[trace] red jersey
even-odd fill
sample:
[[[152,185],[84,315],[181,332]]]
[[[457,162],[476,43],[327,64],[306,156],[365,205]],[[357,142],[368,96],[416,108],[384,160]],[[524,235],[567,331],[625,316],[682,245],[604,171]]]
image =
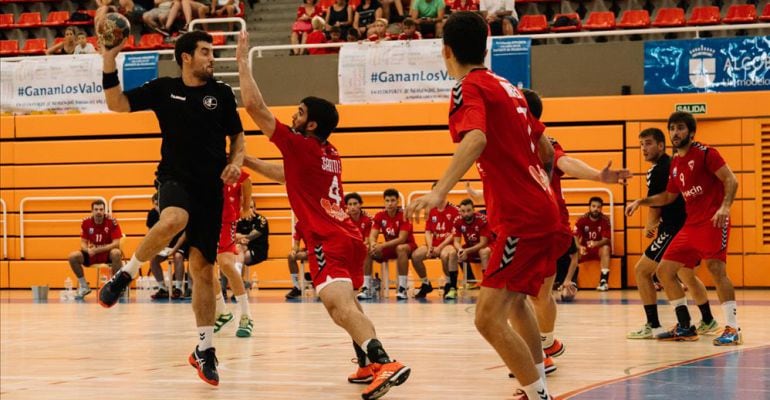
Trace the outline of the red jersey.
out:
[[[344,195],[341,176],[342,164],[337,150],[329,141],[322,143],[312,137],[306,137],[293,131],[287,126],[276,120],[276,128],[270,140],[275,144],[282,154],[286,189],[290,205],[302,226],[309,247],[322,239],[326,240],[340,236],[346,236],[362,241],[361,235],[341,205]]]
[[[453,87],[449,118],[449,128],[454,142],[459,143],[467,132],[478,129],[486,135],[487,143],[476,165],[483,183],[484,196],[491,228],[495,233],[520,237],[537,237],[558,231],[560,227],[558,208],[549,180],[537,153],[536,139],[546,128],[529,113],[525,99],[521,91],[504,79],[484,68],[479,68],[471,71]]]
[[[120,239],[122,236],[122,232],[116,220],[107,214],[104,218],[101,224],[97,224],[92,216],[90,217],[84,218],[81,224],[81,238],[87,240],[89,244],[96,246],[101,246],[111,244],[116,239]]]
[[[566,154],[560,144],[554,139],[550,137],[547,137],[551,143],[554,149],[553,172],[550,185],[557,202],[562,224],[568,231],[570,226],[569,217],[569,212],[567,208],[561,185],[561,177],[565,174],[557,167],[558,160]]]
[[[294,226],[294,232],[291,238],[295,241],[305,241],[303,235],[301,231],[301,226],[300,228],[299,222],[296,222]]]
[[[400,40],[421,40],[422,36],[420,31],[415,31],[412,35],[408,35],[404,33],[399,34],[397,39]]]
[[[306,15],[312,20],[313,17],[318,16],[324,17],[324,12],[323,8],[319,5],[318,5],[314,8],[312,13],[308,14],[306,10],[304,5],[300,5],[297,10],[296,20],[298,20],[302,17]],[[310,20],[308,20],[307,23],[310,23]]]
[[[306,44],[319,44],[326,43],[326,37],[323,31],[314,31],[307,35]],[[324,48],[312,48],[307,50],[310,55],[316,55],[327,54],[328,49]]]
[[[388,33],[386,33],[384,37],[381,38],[376,34],[369,35],[367,39],[369,41],[375,42],[380,40],[384,41],[398,39],[395,36]]]
[[[452,11],[479,11],[479,5],[475,1],[471,0],[466,0],[464,5],[461,0],[455,0],[450,7]]]
[[[475,211],[471,222],[467,222],[463,217],[459,216],[455,219],[453,225],[454,237],[463,237],[465,243],[465,247],[469,247],[474,246],[480,242],[481,237],[488,237],[490,244],[492,241],[492,233],[489,227],[486,216]]]
[[[453,230],[453,224],[455,220],[459,215],[459,211],[453,204],[448,204],[440,212],[438,208],[431,209],[427,218],[425,227],[425,231],[433,234],[432,246],[435,247],[439,246],[446,238],[452,236]]]
[[[361,233],[365,241],[369,237],[372,227],[372,220],[366,213],[362,211],[357,221],[351,217],[351,219],[357,227]]]
[[[687,217],[684,225],[711,224],[710,220],[716,212],[720,208],[724,198],[724,185],[716,175],[716,171],[726,164],[723,158],[715,148],[694,141],[687,153],[683,156],[675,155],[671,162],[671,174],[666,190],[672,193],[682,193],[685,201]]]
[[[377,213],[373,219],[372,228],[377,229],[383,234],[385,241],[389,241],[398,238],[401,230],[406,230],[408,234],[406,243],[415,243],[415,239],[413,235],[413,228],[412,223],[405,219],[403,210],[400,207],[393,218],[389,216],[386,210],[383,210]]]
[[[249,174],[242,170],[237,182],[233,184],[223,186],[224,201],[222,215],[222,224],[231,223],[237,221],[240,217],[242,190],[242,184],[249,176]]]
[[[587,213],[576,222],[574,231],[579,240],[581,246],[586,246],[588,240],[597,241],[605,238],[611,240],[612,235],[612,231],[609,219],[603,214],[596,220],[591,219]]]

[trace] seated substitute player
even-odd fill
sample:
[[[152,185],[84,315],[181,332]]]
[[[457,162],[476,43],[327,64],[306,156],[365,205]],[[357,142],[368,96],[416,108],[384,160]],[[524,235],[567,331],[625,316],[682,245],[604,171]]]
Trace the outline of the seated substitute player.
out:
[[[454,246],[457,250],[459,263],[476,263],[481,264],[482,271],[486,271],[491,251],[490,245],[493,240],[493,235],[488,225],[486,216],[475,211],[474,204],[472,200],[468,198],[461,201],[459,211],[459,215],[453,223],[454,237]],[[450,278],[451,289],[445,298],[452,299],[456,298],[457,282],[457,273],[455,272]],[[465,243],[461,243],[462,238]]]
[[[302,293],[299,281],[299,262],[304,262],[308,260],[308,254],[306,246],[300,246],[301,243],[307,243],[300,228],[300,224],[299,221],[294,224],[294,231],[292,237],[293,240],[292,247],[287,257],[289,270],[293,286],[289,293],[285,295],[286,299],[295,299],[301,297]]]
[[[385,209],[375,214],[369,239],[369,253],[375,261],[383,262],[395,259],[397,264],[398,276],[397,300],[404,300],[408,299],[407,292],[409,259],[417,247],[413,234],[413,228],[411,223],[405,219],[403,211],[398,205],[399,193],[396,189],[391,188],[385,190],[383,194]],[[423,265],[414,264],[415,269],[422,281],[423,286],[427,285],[424,289],[421,285],[420,292],[430,293],[433,289]],[[386,242],[379,244],[377,240],[381,231]]]
[[[244,282],[250,287],[251,283],[247,281],[249,274],[249,267],[256,265],[266,260],[268,256],[269,244],[269,225],[267,219],[263,216],[257,213],[253,200],[250,207],[251,209],[251,216],[238,221],[236,229],[236,241],[238,244],[238,254],[236,266],[241,265]]]
[[[169,299],[169,288],[167,288],[162,269],[162,264],[169,256],[173,256],[173,287],[171,291],[171,299],[179,299],[183,296],[182,287],[185,272],[184,267],[185,255],[188,250],[185,245],[186,239],[184,230],[174,237],[167,247],[150,260],[150,271],[154,276],[159,287],[158,291],[151,296],[151,300]],[[153,208],[149,210],[146,220],[146,226],[149,230],[160,220],[160,214],[158,202],[158,193],[156,192],[152,197]]]
[[[122,253],[120,247],[120,241],[122,233],[117,221],[105,212],[105,203],[101,200],[96,200],[91,203],[91,216],[83,219],[81,226],[81,249],[70,254],[68,260],[71,268],[78,280],[79,285],[76,297],[81,299],[92,291],[84,276],[83,266],[87,267],[97,264],[110,263],[113,275],[122,267]]]
[[[360,231],[362,235],[364,243],[368,249],[369,237],[372,226],[372,220],[362,208],[363,202],[361,197],[358,193],[352,192],[345,195],[344,200],[347,207],[347,212],[352,221]],[[364,283],[356,297],[360,300],[366,300],[371,299],[373,294],[372,275],[372,257],[367,253],[363,266],[364,276]]]
[[[444,273],[449,277],[455,276],[455,285],[457,276],[458,262],[457,251],[453,245],[453,225],[456,218],[460,215],[458,209],[453,205],[446,201],[438,207],[432,208],[429,212],[426,220],[425,231],[425,245],[418,248],[412,255],[412,261],[416,271],[425,270],[424,260],[439,258],[441,261]],[[415,298],[424,298],[432,289],[428,290],[429,286],[423,285],[420,290],[415,296]],[[445,288],[445,298],[450,299],[456,298],[456,290],[454,297],[447,297],[447,288],[450,287],[448,282]],[[435,182],[431,187],[435,187]]]
[[[602,213],[603,201],[600,197],[592,197],[589,201],[589,212],[579,218],[575,225],[575,235],[579,241],[579,261],[582,262],[596,260],[600,261],[601,274],[599,284],[596,289],[599,291],[607,291],[610,268],[610,258],[611,252],[610,248],[612,232],[609,218]]]

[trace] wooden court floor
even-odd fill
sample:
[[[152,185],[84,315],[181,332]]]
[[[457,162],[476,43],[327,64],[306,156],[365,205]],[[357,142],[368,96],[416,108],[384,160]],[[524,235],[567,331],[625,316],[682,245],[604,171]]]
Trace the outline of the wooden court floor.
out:
[[[58,293],[50,292],[48,303],[33,303],[30,291],[0,291],[0,398],[8,399],[357,399],[363,387],[346,383],[346,376],[354,370],[352,345],[344,332],[329,320],[320,302],[284,302],[283,291],[261,290],[250,298],[256,333],[249,339],[235,338],[235,320],[214,339],[219,359],[220,387],[212,387],[200,381],[185,360],[197,342],[190,303],[156,303],[133,299],[106,311],[95,303],[95,292],[84,302],[60,302]],[[770,399],[770,290],[738,290],[739,316],[746,344],[728,348],[712,346],[710,336],[688,344],[625,340],[625,333],[643,324],[643,312],[634,291],[580,292],[575,303],[560,304],[556,335],[567,345],[565,354],[556,359],[558,370],[547,379],[550,390],[562,398],[597,399]],[[499,358],[477,333],[473,325],[473,299],[446,305],[434,294],[426,301],[364,303],[364,308],[377,327],[378,334],[389,354],[413,368],[410,380],[390,391],[385,399],[511,399],[517,381],[510,379]],[[674,323],[673,312],[667,304],[660,306],[663,325]],[[725,320],[711,290],[712,309],[717,320]],[[700,318],[696,307],[690,307],[694,320]]]

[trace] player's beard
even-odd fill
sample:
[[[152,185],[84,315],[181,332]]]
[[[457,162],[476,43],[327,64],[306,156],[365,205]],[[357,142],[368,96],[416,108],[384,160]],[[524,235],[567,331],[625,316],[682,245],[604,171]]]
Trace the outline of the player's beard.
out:
[[[681,140],[679,144],[674,146],[676,149],[680,149],[684,148],[690,144],[691,140],[691,134],[687,133],[689,134],[684,138]]]
[[[591,218],[596,219],[597,219],[601,216],[601,212],[597,211],[591,211],[590,214]]]
[[[465,217],[463,218],[466,223],[471,223],[473,220],[473,216],[468,216],[470,217]]]

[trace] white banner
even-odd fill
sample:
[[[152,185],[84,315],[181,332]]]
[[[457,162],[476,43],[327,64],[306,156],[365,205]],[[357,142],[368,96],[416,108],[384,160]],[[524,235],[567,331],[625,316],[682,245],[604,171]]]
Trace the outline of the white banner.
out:
[[[455,81],[447,73],[441,53],[441,40],[417,40],[413,41],[398,41],[366,42],[342,46],[339,58],[338,72],[339,100],[341,104],[370,103],[427,102],[449,102],[450,93]]]

